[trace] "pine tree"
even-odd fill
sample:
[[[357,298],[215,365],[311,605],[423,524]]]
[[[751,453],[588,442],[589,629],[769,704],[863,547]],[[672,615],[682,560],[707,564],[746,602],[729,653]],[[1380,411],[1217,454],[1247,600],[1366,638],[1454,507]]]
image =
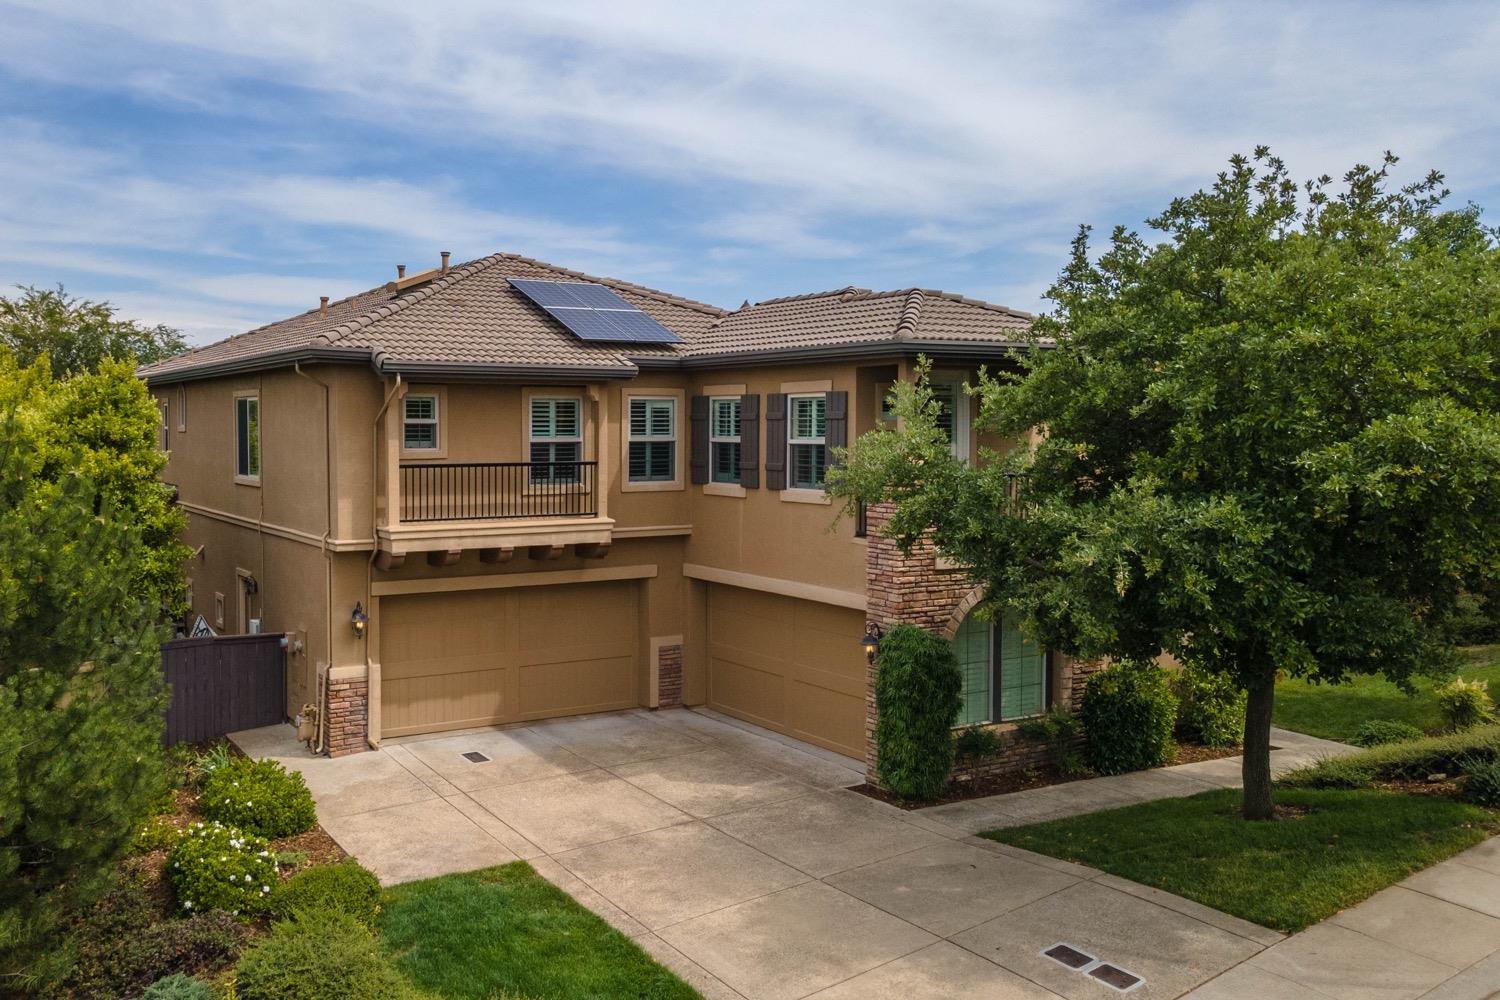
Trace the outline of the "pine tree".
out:
[[[81,473],[40,478],[36,436],[14,411],[0,415],[0,994],[57,972],[55,938],[59,916],[69,907],[85,904],[95,895],[168,785],[159,744],[166,701],[158,660],[158,610],[136,584],[139,565],[150,555],[138,528]]]

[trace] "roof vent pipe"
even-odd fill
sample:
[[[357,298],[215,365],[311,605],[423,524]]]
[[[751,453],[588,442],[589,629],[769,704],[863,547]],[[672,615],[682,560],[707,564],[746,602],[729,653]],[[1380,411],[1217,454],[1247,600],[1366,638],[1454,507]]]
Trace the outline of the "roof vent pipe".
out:
[[[326,317],[328,309],[329,296],[323,294],[320,299],[319,313],[320,317]]]
[[[396,265],[398,280],[404,279],[406,272],[406,264],[398,264]]]
[[[441,273],[446,274],[449,270],[449,260],[451,252],[446,250],[440,252],[441,262]]]

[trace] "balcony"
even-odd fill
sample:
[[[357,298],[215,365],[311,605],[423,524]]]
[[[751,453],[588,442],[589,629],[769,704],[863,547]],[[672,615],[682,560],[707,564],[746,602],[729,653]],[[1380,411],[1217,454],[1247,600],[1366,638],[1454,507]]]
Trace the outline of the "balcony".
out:
[[[613,521],[601,514],[598,489],[599,469],[596,461],[572,462],[400,463],[393,507],[399,516],[391,524],[378,528],[377,568],[388,569],[401,565],[408,553],[425,553],[429,563],[440,566],[455,563],[465,550],[476,549],[485,563],[507,562],[519,547],[535,559],[554,559],[571,545],[579,556],[603,556],[609,548]]]
[[[597,462],[514,462],[400,465],[400,522],[406,524],[446,521],[593,517],[597,515]]]

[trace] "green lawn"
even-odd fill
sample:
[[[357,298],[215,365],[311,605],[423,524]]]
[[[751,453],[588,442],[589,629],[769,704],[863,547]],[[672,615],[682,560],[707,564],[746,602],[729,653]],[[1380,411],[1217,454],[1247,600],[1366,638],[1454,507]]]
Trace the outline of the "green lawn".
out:
[[[447,1000],[486,1000],[498,996],[576,1000],[628,997],[650,1000],[695,1000],[700,994],[657,963],[637,945],[541,877],[524,861],[503,866],[402,885],[389,890],[380,919],[381,936],[404,973],[420,988]]]
[[[1239,790],[1216,790],[1181,799],[1163,800],[1057,821],[984,833],[989,839],[1088,865],[1136,882],[1159,888],[1268,927],[1292,932],[1316,923],[1414,872],[1473,845],[1500,829],[1500,815],[1443,797],[1368,790],[1324,791],[1277,789],[1277,804],[1307,809],[1305,816],[1255,824],[1238,819]]]
[[[1405,721],[1425,731],[1439,729],[1442,723],[1431,691],[1443,681],[1417,679],[1415,695],[1408,695],[1391,683],[1375,676],[1362,676],[1345,685],[1314,685],[1301,680],[1287,679],[1277,685],[1274,724],[1280,727],[1324,738],[1342,741],[1350,740],[1363,722],[1375,719]],[[1471,647],[1461,651],[1463,662],[1458,674],[1468,679],[1481,679],[1490,682],[1492,695],[1500,699],[1500,645]]]

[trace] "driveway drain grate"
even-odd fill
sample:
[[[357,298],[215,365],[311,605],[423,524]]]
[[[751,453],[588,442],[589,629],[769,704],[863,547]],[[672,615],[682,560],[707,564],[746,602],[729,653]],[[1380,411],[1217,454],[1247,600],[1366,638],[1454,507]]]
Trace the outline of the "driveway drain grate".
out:
[[[478,763],[487,762],[491,759],[482,753],[475,751],[462,753],[464,758],[473,763]]]
[[[1096,961],[1093,957],[1065,943],[1058,943],[1042,952],[1043,955],[1071,969],[1080,970]]]
[[[1088,975],[1121,992],[1126,992],[1143,983],[1142,978],[1116,966],[1109,964],[1101,964],[1088,972]]]

